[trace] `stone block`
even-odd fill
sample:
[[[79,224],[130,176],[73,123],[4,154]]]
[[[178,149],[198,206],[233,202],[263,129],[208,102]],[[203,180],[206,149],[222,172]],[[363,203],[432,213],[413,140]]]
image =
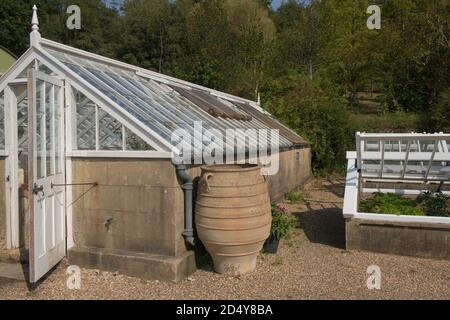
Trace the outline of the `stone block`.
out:
[[[165,281],[178,282],[187,277],[196,270],[195,261],[195,257],[193,252],[187,252],[180,256],[175,257],[164,255],[146,254],[120,250],[113,250],[83,247],[78,247],[70,249],[68,253],[69,263],[81,267],[98,269],[121,273],[125,275],[153,280],[161,280]]]
[[[348,250],[359,250],[418,257],[440,259],[450,259],[450,224],[423,223],[407,222],[375,221],[351,218],[346,220],[346,246]]]

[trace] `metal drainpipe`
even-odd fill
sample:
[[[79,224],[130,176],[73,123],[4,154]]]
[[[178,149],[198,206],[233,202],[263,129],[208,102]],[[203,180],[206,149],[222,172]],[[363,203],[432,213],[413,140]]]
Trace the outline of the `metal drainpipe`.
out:
[[[193,203],[193,180],[191,176],[187,172],[187,168],[185,164],[176,165],[176,169],[177,175],[183,183],[181,186],[184,192],[184,217],[185,215],[184,224],[184,228],[183,235],[187,243],[193,246],[195,245],[194,242],[193,217],[193,209],[192,211]]]

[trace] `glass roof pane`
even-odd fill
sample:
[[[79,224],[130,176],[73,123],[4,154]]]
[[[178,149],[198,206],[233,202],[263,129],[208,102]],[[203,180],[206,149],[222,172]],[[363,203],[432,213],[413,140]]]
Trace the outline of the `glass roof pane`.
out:
[[[174,129],[183,128],[192,134],[192,144],[199,142],[203,145],[203,141],[194,140],[198,138],[193,133],[194,122],[202,121],[203,132],[215,128],[223,137],[223,141],[227,143],[225,138],[227,129],[266,129],[275,128],[280,130],[279,141],[281,147],[290,147],[294,144],[290,140],[297,142],[304,140],[274,120],[263,114],[250,105],[243,107],[237,103],[222,99],[200,89],[186,89],[174,88],[163,83],[138,76],[135,71],[117,66],[107,62],[103,63],[96,59],[85,58],[68,52],[63,52],[52,49],[46,48],[47,51],[78,75],[101,92],[138,121],[148,127],[169,143],[177,144],[170,140]],[[258,144],[258,135],[250,131],[249,138],[250,144]],[[220,118],[214,117],[205,110],[205,105],[219,114]],[[189,97],[178,92],[183,90],[187,92]],[[266,144],[270,146],[270,139]]]

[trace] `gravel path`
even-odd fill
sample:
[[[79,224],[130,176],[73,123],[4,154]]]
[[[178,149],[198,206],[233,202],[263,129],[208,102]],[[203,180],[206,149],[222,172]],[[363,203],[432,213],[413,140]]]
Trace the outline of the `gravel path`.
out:
[[[289,210],[298,217],[301,228],[297,229],[291,239],[283,241],[277,255],[260,255],[255,273],[239,277],[229,277],[215,274],[208,265],[197,271],[189,278],[177,284],[142,280],[108,272],[82,269],[81,290],[69,290],[66,286],[67,277],[65,261],[35,290],[29,291],[23,283],[14,281],[0,281],[0,299],[203,299],[450,299],[450,261],[441,261],[363,252],[350,252],[343,249],[344,241],[344,225],[340,211],[343,189],[337,181],[316,181],[309,184],[302,195],[309,200],[320,199],[331,203],[310,202],[308,205],[288,204]],[[369,265],[377,265],[381,268],[382,276],[381,290],[369,290],[366,286],[367,275],[366,270]]]

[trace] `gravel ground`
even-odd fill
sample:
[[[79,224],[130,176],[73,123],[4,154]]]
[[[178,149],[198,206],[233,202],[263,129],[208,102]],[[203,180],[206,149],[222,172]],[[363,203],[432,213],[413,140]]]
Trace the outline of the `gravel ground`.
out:
[[[68,275],[65,273],[66,263],[62,262],[36,289],[29,291],[23,282],[0,280],[0,299],[209,299],[450,299],[450,261],[442,261],[363,252],[350,252],[343,249],[344,241],[344,224],[341,214],[341,205],[343,193],[342,181],[329,181],[323,180],[311,182],[301,194],[311,201],[307,204],[288,204],[290,211],[297,216],[301,227],[297,229],[291,239],[284,240],[277,255],[259,255],[256,272],[239,277],[222,276],[213,272],[210,265],[206,265],[187,279],[177,284],[142,280],[108,272],[82,269],[81,290],[68,290],[66,284]],[[367,275],[366,270],[369,265],[377,265],[381,268],[382,276],[381,290],[369,290],[366,286]],[[317,203],[314,199],[329,201],[329,203]]]

